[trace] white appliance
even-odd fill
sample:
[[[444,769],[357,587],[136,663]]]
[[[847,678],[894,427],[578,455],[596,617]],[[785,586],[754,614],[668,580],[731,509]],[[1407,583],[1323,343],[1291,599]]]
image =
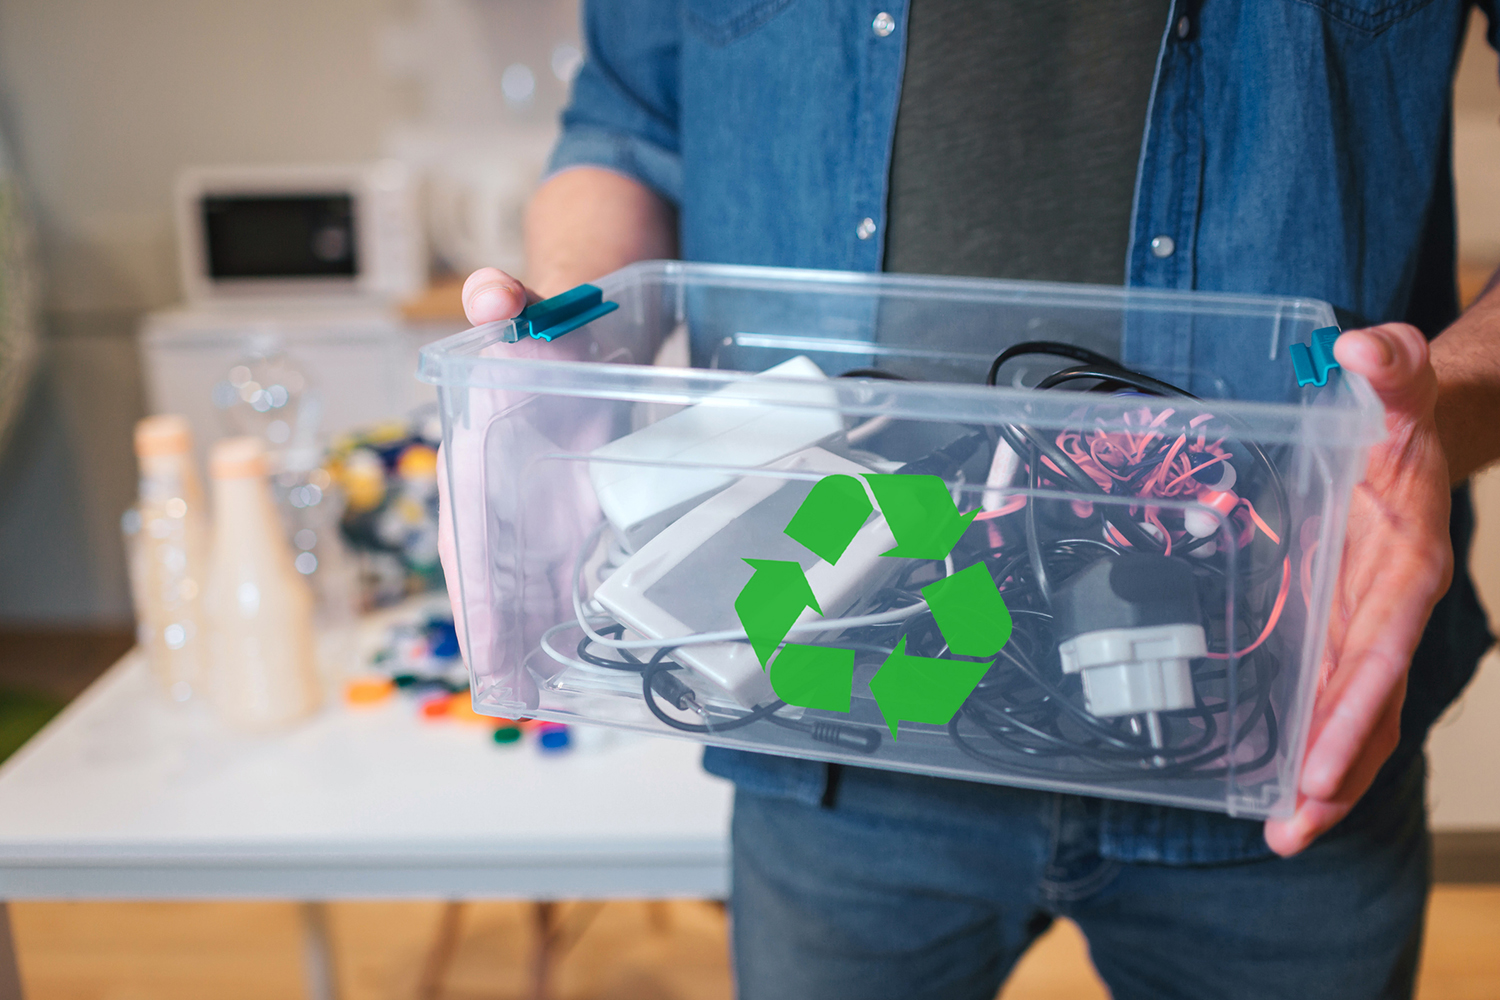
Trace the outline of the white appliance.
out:
[[[393,307],[372,303],[290,303],[283,301],[229,309],[208,305],[177,308],[148,315],[143,322],[140,347],[150,413],[182,413],[191,422],[201,461],[212,441],[244,429],[235,427],[234,397],[248,388],[234,370],[269,363],[299,374],[300,415],[309,444],[323,444],[339,433],[404,416],[434,398],[433,389],[415,380],[418,351],[423,344],[464,329],[462,322],[412,324],[402,319]],[[269,408],[265,416],[273,419],[286,400],[267,398],[256,402]],[[295,444],[289,427],[286,444]]]

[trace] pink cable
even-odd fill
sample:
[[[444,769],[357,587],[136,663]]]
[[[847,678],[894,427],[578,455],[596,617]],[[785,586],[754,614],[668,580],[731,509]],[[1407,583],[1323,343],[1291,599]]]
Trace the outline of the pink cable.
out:
[[[1269,636],[1278,622],[1284,608],[1285,601],[1288,594],[1291,576],[1289,556],[1284,559],[1282,577],[1277,597],[1265,626],[1257,639],[1244,649],[1232,654],[1210,652],[1206,654],[1207,658],[1228,660],[1232,656],[1237,658],[1246,655],[1261,645]]]

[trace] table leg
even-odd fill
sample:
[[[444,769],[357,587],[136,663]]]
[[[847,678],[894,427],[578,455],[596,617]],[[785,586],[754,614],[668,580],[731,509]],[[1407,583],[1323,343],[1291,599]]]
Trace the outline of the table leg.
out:
[[[6,901],[0,898],[0,1000],[23,1000],[24,995],[16,957]]]
[[[441,1000],[444,982],[460,939],[465,904],[460,901],[447,901],[444,906],[438,929],[422,968],[417,991],[418,1000]]]
[[[339,1000],[340,994],[334,955],[329,929],[326,903],[319,901],[301,903],[301,912],[304,946],[304,972],[309,1000]]]

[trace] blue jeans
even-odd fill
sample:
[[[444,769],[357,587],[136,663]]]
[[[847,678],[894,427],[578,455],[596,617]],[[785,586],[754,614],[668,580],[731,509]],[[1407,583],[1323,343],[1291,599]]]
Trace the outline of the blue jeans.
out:
[[[1425,765],[1419,754],[1336,828],[1301,855],[1221,865],[1176,866],[1111,862],[1098,854],[1097,800],[853,768],[844,770],[831,801],[821,807],[739,791],[734,804],[732,930],[739,1000],[991,1000],[1022,953],[1059,915],[1073,919],[1086,935],[1094,964],[1116,1000],[1140,998],[1406,998],[1414,988],[1430,869],[1424,798]]]

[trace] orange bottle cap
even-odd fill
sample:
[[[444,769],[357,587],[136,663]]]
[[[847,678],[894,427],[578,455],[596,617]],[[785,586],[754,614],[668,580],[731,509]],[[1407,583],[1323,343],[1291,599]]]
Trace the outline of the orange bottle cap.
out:
[[[457,694],[452,697],[449,706],[449,714],[455,721],[474,724],[492,725],[498,722],[508,722],[508,720],[497,720],[492,717],[476,712],[473,708],[471,698],[461,694]]]
[[[448,716],[453,695],[442,695],[421,703],[421,712],[424,717],[430,719],[436,719]]]
[[[345,699],[351,704],[373,704],[385,700],[394,692],[394,684],[389,678],[379,677],[354,678],[345,685]]]
[[[220,441],[213,446],[210,458],[210,474],[215,479],[263,478],[267,470],[265,447],[259,439],[251,437],[236,437]]]
[[[187,453],[191,448],[191,430],[186,418],[176,414],[163,414],[144,418],[136,423],[134,435],[134,445],[137,456],[144,458],[166,455],[178,455]]]

